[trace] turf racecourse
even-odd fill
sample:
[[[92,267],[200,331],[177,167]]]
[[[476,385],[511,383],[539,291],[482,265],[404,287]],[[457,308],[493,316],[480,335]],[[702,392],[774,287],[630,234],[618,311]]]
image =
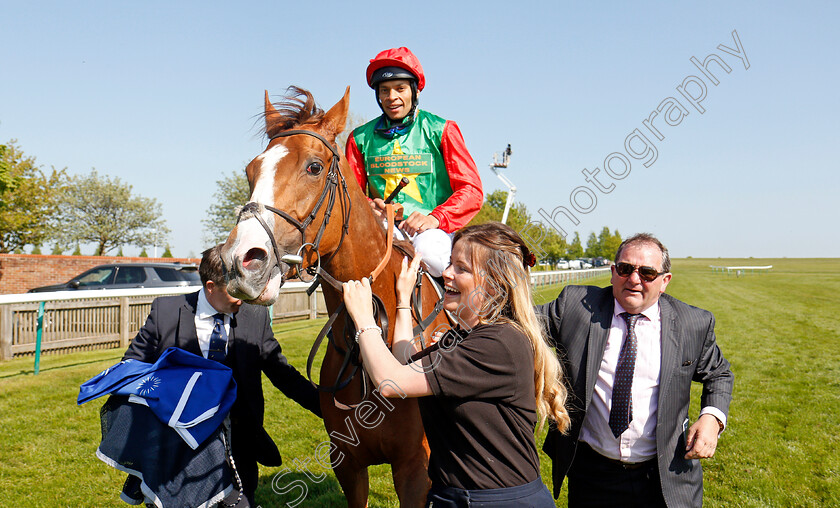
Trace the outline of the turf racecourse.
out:
[[[728,424],[714,459],[704,461],[706,507],[804,506],[809,507],[840,506],[840,423],[840,320],[840,259],[675,259],[674,277],[667,291],[675,297],[715,312],[718,342],[731,363],[737,380]],[[124,476],[94,458],[99,438],[98,414],[99,400],[80,406],[74,405],[79,384],[118,360],[123,352],[115,350],[42,357],[41,374],[32,375],[33,358],[16,359],[0,365],[0,507],[81,507],[128,506],[116,498]],[[262,468],[257,500],[262,507],[287,506],[302,494],[301,488],[290,488],[294,481],[308,486],[305,500],[297,506],[333,507],[345,505],[335,477],[315,462],[314,451],[327,437],[320,420],[291,403],[266,381],[266,427],[283,452],[285,468]],[[292,363],[303,370],[308,349],[323,320],[291,322],[278,326],[278,337]],[[370,507],[397,507],[388,465],[371,467]],[[770,273],[735,276],[711,272],[709,265],[775,265]],[[559,290],[555,287],[537,293],[539,303],[553,297]],[[693,396],[692,420],[699,411],[699,385]],[[548,460],[542,455],[544,479],[550,481]],[[595,284],[608,285],[607,278],[595,280]],[[563,493],[556,506],[566,506]],[[308,473],[294,463],[307,465]]]

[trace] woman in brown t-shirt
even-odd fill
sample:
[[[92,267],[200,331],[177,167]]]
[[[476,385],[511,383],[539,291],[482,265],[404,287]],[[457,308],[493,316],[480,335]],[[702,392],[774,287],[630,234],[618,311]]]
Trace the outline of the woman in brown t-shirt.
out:
[[[489,506],[555,506],[539,475],[539,460],[534,439],[536,424],[550,418],[562,432],[570,425],[565,407],[566,391],[561,380],[561,366],[547,342],[533,309],[528,268],[534,264],[534,256],[514,229],[500,223],[489,223],[463,228],[454,234],[451,264],[443,273],[445,288],[444,307],[460,321],[457,329],[448,331],[438,343],[419,352],[412,337],[412,320],[409,303],[420,261],[418,256],[409,264],[406,259],[397,282],[397,314],[392,351],[387,350],[373,316],[369,281],[352,281],[344,284],[344,301],[356,327],[364,366],[383,396],[421,397],[420,408],[431,451],[429,473],[433,486],[426,501],[436,506],[467,506],[468,502]]]

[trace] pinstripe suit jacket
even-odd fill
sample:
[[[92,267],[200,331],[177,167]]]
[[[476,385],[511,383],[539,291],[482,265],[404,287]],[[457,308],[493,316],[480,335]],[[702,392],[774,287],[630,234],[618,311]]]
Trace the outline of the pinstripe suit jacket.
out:
[[[686,304],[664,293],[659,299],[661,311],[661,366],[656,431],[657,458],[664,498],[669,507],[702,506],[702,469],[699,460],[686,460],[682,423],[688,415],[691,381],[702,382],[701,407],[713,406],[728,414],[733,384],[733,376],[729,364],[716,344],[713,315],[709,312]],[[537,313],[545,316],[550,339],[557,350],[564,367],[565,380],[570,391],[569,406],[572,424],[567,436],[551,429],[542,448],[553,461],[552,474],[555,498],[557,497],[574,457],[583,420],[589,407],[611,324],[614,305],[612,287],[567,286],[553,302],[537,307]]]

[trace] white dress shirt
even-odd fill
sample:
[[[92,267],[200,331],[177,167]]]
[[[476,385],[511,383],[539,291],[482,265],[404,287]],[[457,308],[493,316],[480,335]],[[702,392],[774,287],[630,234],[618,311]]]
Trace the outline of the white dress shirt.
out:
[[[219,313],[210,303],[206,297],[204,287],[199,292],[196,312],[194,320],[199,344],[202,355],[207,359],[209,349],[210,337],[215,324],[214,316]],[[224,323],[226,336],[230,338],[230,314],[224,314]],[[228,342],[225,346],[225,350],[228,350]]]
[[[616,300],[612,321],[603,357],[596,382],[592,399],[581,429],[580,439],[588,444],[597,452],[606,457],[631,463],[642,462],[656,457],[656,432],[661,354],[661,318],[659,302],[644,311],[636,323],[637,353],[631,394],[632,406],[632,419],[628,427],[618,438],[614,437],[609,426],[609,416],[611,408],[612,390],[619,355],[627,330],[626,320],[620,315],[625,311]],[[708,413],[712,414],[725,424],[725,415],[718,408],[706,407],[701,411],[701,415]]]

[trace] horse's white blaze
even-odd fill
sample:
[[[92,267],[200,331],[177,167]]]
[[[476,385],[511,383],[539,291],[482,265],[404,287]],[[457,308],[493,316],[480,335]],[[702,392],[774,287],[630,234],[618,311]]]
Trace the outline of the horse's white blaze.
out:
[[[260,164],[254,190],[251,195],[250,201],[270,206],[274,206],[274,185],[276,166],[282,158],[289,153],[287,148],[282,145],[276,145],[258,156]],[[241,259],[249,249],[256,247],[265,249],[271,254],[270,240],[266,232],[259,222],[251,217],[240,222],[236,227],[237,239],[233,257]],[[271,229],[274,225],[274,214],[263,210],[262,217]]]
[[[251,197],[251,201],[274,206],[274,186],[276,166],[282,158],[289,153],[287,148],[282,145],[277,145],[261,154],[257,158],[261,162],[258,176]]]

